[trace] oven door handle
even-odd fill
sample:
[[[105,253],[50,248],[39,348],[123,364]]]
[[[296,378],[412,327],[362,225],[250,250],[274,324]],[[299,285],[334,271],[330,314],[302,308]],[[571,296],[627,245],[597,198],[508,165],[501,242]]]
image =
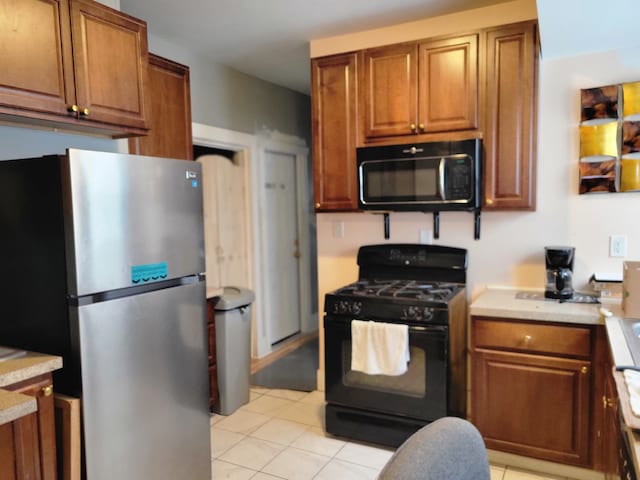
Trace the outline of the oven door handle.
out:
[[[409,325],[409,331],[412,332],[426,332],[424,333],[433,332],[445,332],[447,327],[443,326],[431,326],[425,327],[423,326]]]

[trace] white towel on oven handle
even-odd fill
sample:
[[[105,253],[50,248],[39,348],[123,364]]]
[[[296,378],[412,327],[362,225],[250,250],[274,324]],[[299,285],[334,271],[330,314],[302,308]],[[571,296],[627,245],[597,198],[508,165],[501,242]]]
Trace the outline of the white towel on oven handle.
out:
[[[408,325],[369,321],[354,320],[351,321],[352,344],[351,369],[369,374],[380,374],[396,376],[404,374],[407,370],[407,365],[410,359],[409,352],[409,338]]]

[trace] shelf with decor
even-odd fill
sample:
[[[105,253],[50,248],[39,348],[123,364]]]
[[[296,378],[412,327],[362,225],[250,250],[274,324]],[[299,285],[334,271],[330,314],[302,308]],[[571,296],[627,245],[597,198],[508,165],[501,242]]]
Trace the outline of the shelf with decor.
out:
[[[619,192],[640,191],[640,82],[625,83],[585,89],[581,89],[580,158],[579,163],[580,179],[579,194],[602,192],[614,193]]]

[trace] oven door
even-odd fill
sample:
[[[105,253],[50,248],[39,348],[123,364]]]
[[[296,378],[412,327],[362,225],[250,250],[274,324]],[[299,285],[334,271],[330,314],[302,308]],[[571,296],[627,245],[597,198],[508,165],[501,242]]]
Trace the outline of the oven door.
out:
[[[371,411],[409,417],[427,421],[432,421],[447,414],[447,364],[448,326],[409,326],[410,361],[406,373],[399,376],[371,375],[351,370],[351,318],[327,315],[324,322],[325,334],[325,380],[326,400],[330,403]]]

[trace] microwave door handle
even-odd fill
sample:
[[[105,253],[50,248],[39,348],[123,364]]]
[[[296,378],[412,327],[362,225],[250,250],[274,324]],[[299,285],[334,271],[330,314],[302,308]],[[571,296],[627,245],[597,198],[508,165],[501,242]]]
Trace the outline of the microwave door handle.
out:
[[[438,168],[438,181],[439,193],[442,201],[446,200],[445,193],[445,164],[446,160],[443,156],[440,160]]]

